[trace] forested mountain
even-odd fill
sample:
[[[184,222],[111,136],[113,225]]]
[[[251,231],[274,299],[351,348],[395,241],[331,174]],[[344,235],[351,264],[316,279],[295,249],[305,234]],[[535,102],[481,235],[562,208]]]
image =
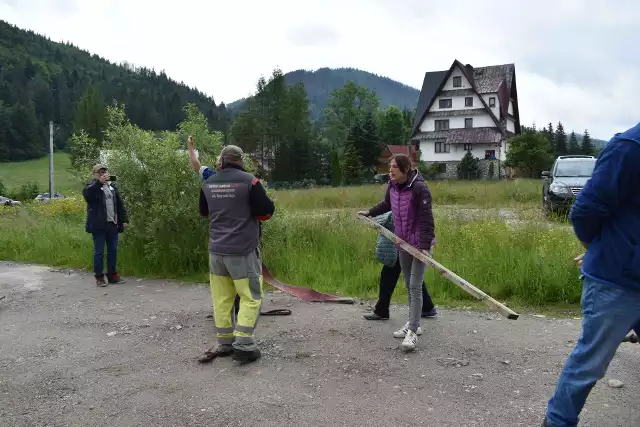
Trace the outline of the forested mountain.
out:
[[[300,83],[304,85],[310,104],[310,112],[312,120],[319,120],[323,111],[328,104],[333,90],[342,88],[349,81],[353,81],[358,85],[376,93],[380,101],[380,107],[384,109],[391,105],[396,105],[400,110],[407,109],[413,111],[416,106],[419,95],[419,90],[408,86],[388,78],[364,71],[351,68],[341,68],[337,69],[321,68],[315,71],[297,70],[284,74],[286,86],[292,86]],[[229,109],[235,114],[241,109],[246,99],[242,99],[229,104]]]
[[[212,129],[225,131],[229,126],[230,116],[224,104],[216,105],[213,99],[198,91],[168,78],[165,73],[143,68],[134,68],[126,64],[118,65],[79,49],[71,44],[54,42],[31,31],[24,31],[0,19],[0,161],[16,161],[36,158],[46,154],[48,147],[48,122],[52,119],[56,126],[54,141],[57,148],[64,148],[68,138],[75,128],[94,128],[99,134],[103,120],[103,106],[111,103],[114,99],[126,105],[127,114],[133,123],[147,130],[173,130],[184,117],[183,107],[188,103],[194,103],[205,114]]]

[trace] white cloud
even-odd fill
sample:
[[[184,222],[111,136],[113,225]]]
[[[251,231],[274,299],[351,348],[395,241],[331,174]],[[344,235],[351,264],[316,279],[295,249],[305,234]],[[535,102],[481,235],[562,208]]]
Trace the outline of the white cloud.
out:
[[[640,74],[640,58],[634,57],[640,3],[634,0],[619,0],[613,8],[607,0],[544,0],[507,4],[500,0],[459,0],[453,3],[445,0],[310,0],[303,2],[284,0],[231,2],[198,0],[163,2],[148,0],[0,0],[0,16],[13,24],[42,33],[57,41],[65,40],[115,62],[126,61],[160,70],[227,103],[252,93],[259,75],[267,76],[278,66],[285,70],[349,66],[386,76],[418,88],[426,71],[447,69],[455,58],[477,66],[515,62],[522,122],[542,124],[562,120],[568,130],[582,131],[587,127],[594,137],[607,139],[614,133],[636,124],[640,119],[640,108],[632,98],[640,89],[634,77]]]

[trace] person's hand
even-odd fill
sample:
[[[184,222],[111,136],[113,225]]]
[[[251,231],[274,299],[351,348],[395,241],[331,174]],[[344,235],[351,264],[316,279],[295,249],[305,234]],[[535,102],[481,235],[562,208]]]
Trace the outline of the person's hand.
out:
[[[584,253],[579,255],[573,260],[577,262],[578,267],[581,267],[583,263],[583,259],[585,255]]]
[[[432,257],[433,253],[433,247],[428,250],[426,249],[422,249],[421,252],[430,257]]]
[[[194,150],[195,148],[195,139],[194,137],[190,135],[188,138],[187,142],[187,146],[189,150]]]
[[[129,228],[128,227],[128,223],[123,223],[122,226],[123,224],[123,229]]]
[[[369,211],[360,211],[356,214],[367,217],[370,216]]]

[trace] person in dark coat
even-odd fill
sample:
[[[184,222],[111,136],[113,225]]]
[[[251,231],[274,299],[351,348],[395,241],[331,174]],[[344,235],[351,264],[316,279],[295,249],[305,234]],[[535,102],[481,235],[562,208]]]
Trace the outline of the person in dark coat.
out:
[[[92,234],[94,243],[94,255],[93,262],[96,285],[102,287],[107,286],[107,283],[115,284],[124,282],[117,270],[117,254],[119,233],[123,232],[128,224],[128,215],[121,197],[117,188],[111,181],[107,167],[101,164],[93,166],[93,180],[83,188],[83,196],[87,204],[87,214],[85,228],[86,232]],[[104,252],[105,244],[107,249],[107,281],[104,274]]]

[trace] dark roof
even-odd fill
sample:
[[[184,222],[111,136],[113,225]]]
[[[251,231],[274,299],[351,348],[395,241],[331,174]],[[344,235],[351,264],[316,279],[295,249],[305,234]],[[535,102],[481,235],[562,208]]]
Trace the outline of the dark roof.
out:
[[[484,143],[499,143],[502,137],[501,132],[495,128],[491,127],[483,127],[479,128],[468,128],[452,129],[445,131],[424,132],[420,134],[424,139],[431,140],[444,140],[445,143],[452,144],[462,144],[469,143],[473,144]]]
[[[447,71],[439,71],[435,72],[426,72],[424,78],[422,88],[420,93],[413,125],[412,135],[415,134],[424,118],[425,113],[427,112],[432,101],[449,72]]]
[[[420,124],[426,116],[435,98],[441,90],[453,70],[457,67],[461,68],[463,73],[472,86],[471,94],[475,93],[478,94],[481,103],[499,129],[503,129],[496,117],[483,99],[481,94],[498,92],[501,82],[506,81],[508,93],[511,93],[511,85],[514,77],[515,69],[514,64],[506,64],[494,66],[480,67],[473,68],[470,64],[465,65],[455,59],[449,70],[444,71],[426,72],[419,98],[411,134],[412,139],[418,133]],[[446,91],[446,96],[453,96],[450,91]]]
[[[481,94],[492,93],[496,93],[501,83],[506,80],[507,85],[507,89],[510,93],[513,75],[515,70],[514,64],[503,64],[503,65],[480,67],[474,69],[474,77],[477,92]]]

